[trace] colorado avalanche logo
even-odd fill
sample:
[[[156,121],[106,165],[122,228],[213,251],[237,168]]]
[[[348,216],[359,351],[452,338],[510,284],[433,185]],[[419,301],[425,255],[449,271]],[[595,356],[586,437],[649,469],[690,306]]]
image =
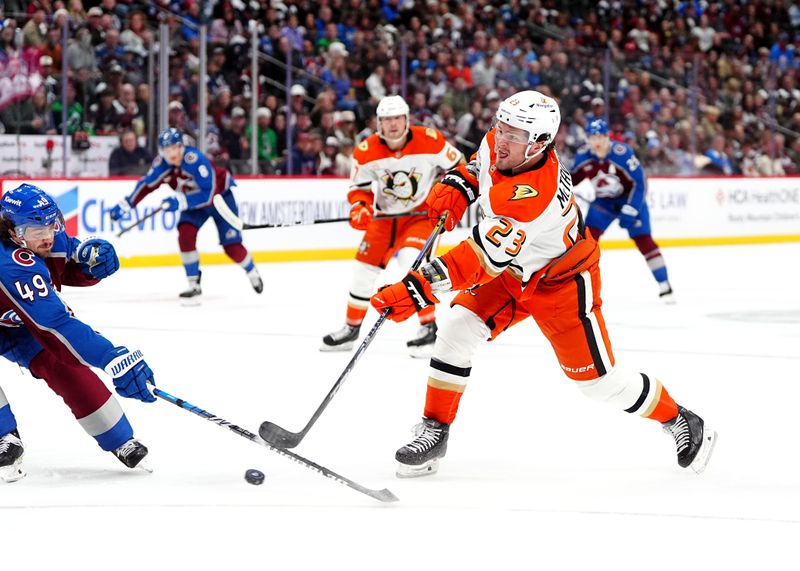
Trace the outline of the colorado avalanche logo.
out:
[[[18,327],[22,325],[23,321],[19,317],[14,310],[8,310],[0,315],[0,327]]]
[[[420,174],[416,173],[416,169],[412,168],[410,172],[402,171],[397,171],[393,172],[386,170],[382,178],[383,184],[383,193],[401,201],[408,202],[414,198],[417,192],[420,178]]]
[[[34,254],[30,250],[23,248],[17,248],[12,254],[12,259],[18,264],[25,267],[29,267],[35,265],[35,261]]]

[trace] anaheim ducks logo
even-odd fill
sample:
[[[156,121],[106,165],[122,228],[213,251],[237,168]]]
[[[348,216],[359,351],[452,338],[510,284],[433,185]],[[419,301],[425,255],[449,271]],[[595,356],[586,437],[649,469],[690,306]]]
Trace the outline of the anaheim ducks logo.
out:
[[[509,200],[520,200],[528,198],[533,198],[539,195],[539,192],[531,186],[524,184],[515,185],[514,190],[514,194]]]
[[[419,183],[421,176],[414,167],[409,171],[393,171],[386,170],[382,179],[383,184],[382,193],[401,201],[408,202],[414,198],[417,192]]]

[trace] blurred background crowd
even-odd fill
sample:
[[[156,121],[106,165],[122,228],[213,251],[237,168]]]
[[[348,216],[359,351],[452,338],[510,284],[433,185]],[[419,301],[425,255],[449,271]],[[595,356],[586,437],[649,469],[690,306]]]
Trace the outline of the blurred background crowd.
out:
[[[111,156],[111,174],[140,174],[150,165],[155,134],[145,118],[154,100],[152,81],[148,83],[148,53],[158,51],[158,24],[167,23],[170,37],[168,125],[184,129],[189,143],[196,142],[198,114],[199,22],[208,22],[207,153],[237,173],[249,173],[252,125],[256,126],[258,169],[262,174],[349,175],[353,147],[374,131],[374,108],[384,95],[402,94],[411,106],[412,122],[438,128],[467,155],[475,151],[500,100],[519,90],[534,88],[559,99],[563,120],[557,149],[568,160],[585,141],[585,127],[594,116],[607,118],[615,139],[632,145],[650,174],[743,174],[749,176],[795,174],[800,163],[800,53],[800,4],[786,0],[667,1],[548,1],[332,0],[285,2],[265,0],[152,0],[7,0],[0,3],[0,131],[9,134],[119,135],[121,145]],[[259,54],[258,78],[253,81],[249,53],[252,28],[257,32]],[[69,76],[64,94],[62,70]]]

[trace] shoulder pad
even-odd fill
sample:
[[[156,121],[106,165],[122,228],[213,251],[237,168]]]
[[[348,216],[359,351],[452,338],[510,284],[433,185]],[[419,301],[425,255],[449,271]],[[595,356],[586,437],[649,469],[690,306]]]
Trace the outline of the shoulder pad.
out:
[[[439,133],[436,129],[429,127],[428,126],[425,130],[425,135],[430,138],[437,140],[439,139]]]
[[[198,154],[194,151],[187,151],[184,155],[184,160],[186,164],[193,164],[197,162],[199,157],[198,158]]]
[[[620,143],[614,143],[612,146],[612,152],[615,154],[620,155],[624,155],[628,153],[629,151],[628,147]]]

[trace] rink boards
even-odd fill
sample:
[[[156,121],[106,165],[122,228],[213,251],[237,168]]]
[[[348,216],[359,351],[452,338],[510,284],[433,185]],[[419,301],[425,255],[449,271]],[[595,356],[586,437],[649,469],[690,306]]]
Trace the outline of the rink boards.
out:
[[[741,177],[653,178],[649,180],[648,199],[654,236],[662,246],[671,246],[800,241],[800,177],[751,178]],[[235,192],[242,219],[251,224],[304,224],[291,227],[245,231],[244,241],[257,262],[341,259],[352,258],[362,233],[351,229],[347,223],[309,224],[316,219],[346,217],[349,209],[346,199],[347,180],[340,178],[237,177]],[[122,222],[111,222],[108,211],[133,189],[135,179],[115,178],[111,179],[73,179],[25,180],[43,188],[57,199],[64,213],[69,231],[82,237],[92,235],[112,240],[127,266],[179,265],[176,235],[177,213],[162,212],[142,222],[172,190],[165,186],[148,196]],[[206,224],[199,233],[198,246],[204,263],[228,262],[218,245],[219,239],[214,224]],[[626,233],[614,223],[603,237],[604,248],[633,247]],[[440,249],[454,245],[466,236],[475,219],[474,210],[455,231],[442,237]],[[2,191],[17,186],[20,180],[2,180]],[[121,229],[132,225],[136,226],[121,237],[115,236]]]

